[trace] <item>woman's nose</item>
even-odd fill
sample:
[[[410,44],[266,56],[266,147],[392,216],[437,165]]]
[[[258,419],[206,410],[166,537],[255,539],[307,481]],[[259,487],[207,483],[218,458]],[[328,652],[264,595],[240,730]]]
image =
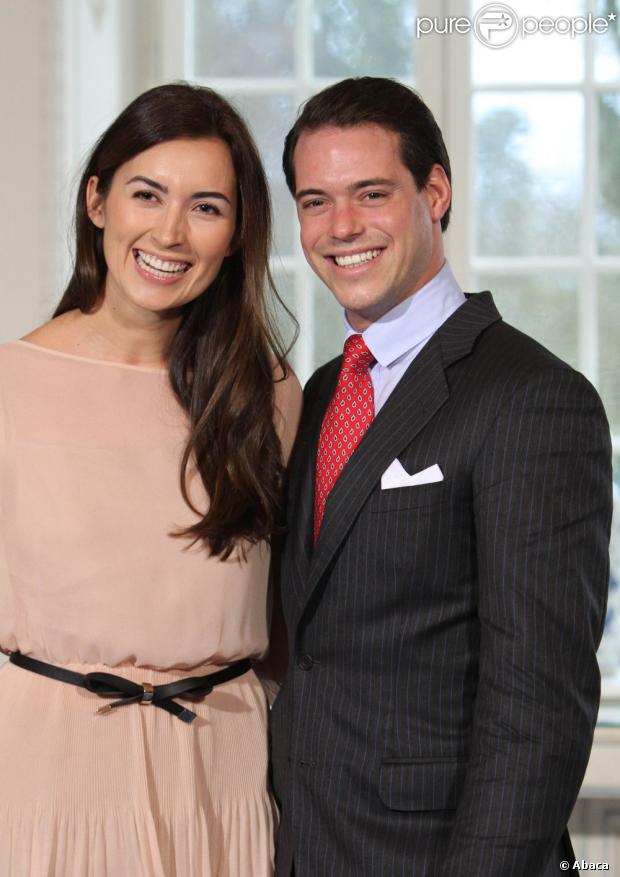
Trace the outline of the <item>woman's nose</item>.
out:
[[[160,220],[152,230],[152,237],[154,242],[164,249],[170,249],[183,243],[184,239],[184,224],[182,211],[173,207],[169,207],[164,210],[160,216]]]

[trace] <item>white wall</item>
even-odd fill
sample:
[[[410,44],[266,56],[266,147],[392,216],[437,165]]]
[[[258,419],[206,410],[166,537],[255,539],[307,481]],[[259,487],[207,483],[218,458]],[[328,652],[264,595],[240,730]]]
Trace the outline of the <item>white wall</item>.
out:
[[[0,257],[3,267],[0,300],[0,342],[17,338],[48,318],[60,296],[69,272],[73,204],[82,161],[97,138],[129,100],[149,86],[180,75],[169,61],[170,47],[164,47],[160,26],[161,16],[180,15],[179,0],[2,0],[0,7],[1,52],[0,57],[0,115],[4,123],[0,146],[1,189],[4,207],[0,216]],[[177,46],[173,57],[180,58]]]
[[[56,123],[58,62],[53,36],[58,23],[58,4],[28,0],[4,0],[2,7],[2,51],[0,55],[0,113],[4,124],[0,145],[1,189],[5,208],[0,212],[0,257],[3,266],[0,302],[0,341],[19,336],[42,319],[52,300],[58,280],[58,236],[60,230],[57,221],[59,182],[56,167],[61,138],[59,127]]]

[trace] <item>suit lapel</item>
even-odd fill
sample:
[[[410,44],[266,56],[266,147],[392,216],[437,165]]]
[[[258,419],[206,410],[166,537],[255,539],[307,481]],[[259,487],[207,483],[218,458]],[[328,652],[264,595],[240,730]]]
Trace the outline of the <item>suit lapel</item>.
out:
[[[346,536],[365,502],[388,466],[422,429],[428,421],[445,402],[449,395],[442,362],[440,343],[435,337],[426,346],[401,379],[350,459],[328,497],[320,535],[311,559],[307,582],[308,594],[315,588],[337,550]]]
[[[386,468],[411,442],[449,397],[449,388],[445,372],[448,366],[469,353],[480,333],[488,326],[500,318],[489,293],[481,293],[473,296],[444,323],[414,360],[393,391],[346,466],[331,492],[327,502],[319,539],[312,553],[311,544],[315,460],[320,428],[325,410],[335,389],[340,360],[330,363],[319,391],[312,402],[310,416],[303,428],[308,429],[296,494],[291,497],[297,516],[295,541],[291,547],[298,560],[303,556],[303,569],[298,563],[295,585],[299,618],[307,602]]]
[[[291,457],[288,505],[290,512],[288,546],[285,561],[285,570],[287,587],[294,587],[296,591],[295,598],[300,599],[304,591],[313,549],[313,515],[315,466],[319,437],[324,413],[335,390],[341,363],[341,357],[327,364],[321,371],[317,388],[305,401],[302,419],[300,423],[296,444]]]

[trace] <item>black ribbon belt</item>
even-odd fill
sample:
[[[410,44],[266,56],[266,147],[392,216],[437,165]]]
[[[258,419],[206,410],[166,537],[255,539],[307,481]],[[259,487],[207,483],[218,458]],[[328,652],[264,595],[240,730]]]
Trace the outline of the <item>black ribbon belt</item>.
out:
[[[185,722],[190,723],[196,718],[196,714],[172,699],[184,695],[197,698],[201,698],[210,694],[214,687],[238,677],[249,671],[252,665],[250,659],[243,659],[233,663],[222,670],[204,676],[186,677],[165,685],[153,685],[146,682],[139,684],[123,677],[108,673],[96,672],[84,674],[53,665],[24,655],[18,652],[12,652],[9,657],[9,661],[19,667],[49,678],[84,688],[102,698],[118,698],[113,703],[107,704],[97,709],[97,713],[106,713],[117,707],[132,703],[151,704],[165,710]]]

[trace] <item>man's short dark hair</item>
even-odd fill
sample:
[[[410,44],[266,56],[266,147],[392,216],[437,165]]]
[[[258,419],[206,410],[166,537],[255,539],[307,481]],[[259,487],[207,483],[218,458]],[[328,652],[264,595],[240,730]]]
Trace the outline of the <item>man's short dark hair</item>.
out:
[[[391,79],[376,77],[356,77],[346,79],[330,86],[309,99],[303,106],[295,123],[286,137],[283,155],[283,167],[289,191],[295,196],[294,153],[300,134],[329,126],[346,128],[367,124],[375,124],[393,131],[399,136],[401,160],[411,173],[419,191],[426,185],[433,165],[440,164],[451,181],[450,162],[441,132],[429,108],[413,90]],[[440,222],[443,232],[449,224],[450,205]]]

